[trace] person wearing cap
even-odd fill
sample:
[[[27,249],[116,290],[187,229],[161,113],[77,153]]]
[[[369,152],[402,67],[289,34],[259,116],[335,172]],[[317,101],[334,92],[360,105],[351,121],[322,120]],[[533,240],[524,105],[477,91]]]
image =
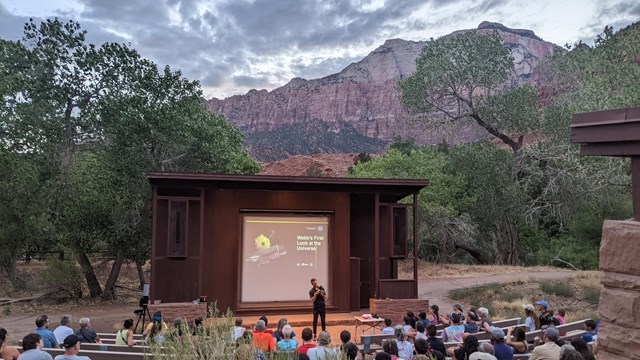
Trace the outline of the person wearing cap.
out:
[[[53,360],[52,356],[46,352],[41,350],[44,346],[42,338],[38,333],[32,333],[25,336],[22,341],[22,346],[23,352],[17,357],[21,360]]]
[[[555,318],[553,317],[553,313],[549,313],[548,311],[549,305],[547,301],[543,300],[542,300],[535,303],[537,307],[537,309],[540,313],[539,317],[540,323],[541,328],[543,328],[554,324]]]
[[[531,353],[529,360],[539,360],[554,359],[558,359],[560,355],[560,347],[555,343],[559,338],[559,333],[557,329],[553,328],[547,328],[544,333],[544,344],[535,347]]]
[[[504,332],[501,328],[493,327],[490,332],[491,332],[491,343],[494,348],[494,356],[499,360],[513,360],[513,348],[509,346],[505,343],[505,336]]]
[[[162,314],[160,311],[156,311],[152,316],[152,320],[147,326],[143,332],[143,336],[147,336],[153,327],[155,323],[161,323],[162,325],[162,331],[164,332],[168,331],[168,325],[163,320]]]
[[[80,339],[75,335],[68,335],[64,340],[62,344],[66,352],[62,355],[57,355],[53,360],[90,360],[90,358],[86,356],[78,356],[80,349]]]
[[[330,334],[326,331],[321,331],[317,338],[318,346],[308,349],[307,354],[310,360],[317,360],[334,359],[337,355],[337,353],[329,347],[331,341]]]
[[[67,325],[70,325],[72,321],[72,315],[66,315],[61,318],[60,322],[60,326],[56,327],[53,333],[56,338],[57,342],[61,344],[67,336],[74,334],[74,330]]]
[[[528,331],[534,331],[540,329],[540,321],[538,317],[536,316],[535,311],[535,307],[531,304],[522,305],[522,306],[525,311],[526,317],[525,323],[527,332]]]

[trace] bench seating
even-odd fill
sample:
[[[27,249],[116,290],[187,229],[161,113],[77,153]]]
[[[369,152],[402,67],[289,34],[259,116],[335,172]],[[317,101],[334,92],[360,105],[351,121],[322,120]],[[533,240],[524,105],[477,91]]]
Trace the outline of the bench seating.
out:
[[[118,352],[114,351],[100,351],[84,350],[82,348],[78,354],[80,356],[86,356],[93,360],[140,360],[153,359],[153,354],[147,353]],[[49,348],[44,348],[43,351],[47,352],[53,357],[59,355],[63,355],[65,351],[63,349]],[[21,354],[23,351],[22,347],[16,347]]]
[[[115,340],[117,334],[115,333],[97,333],[98,337],[102,340],[109,339]],[[139,334],[133,334],[133,339],[136,340],[140,340],[140,341],[144,339],[143,335]]]

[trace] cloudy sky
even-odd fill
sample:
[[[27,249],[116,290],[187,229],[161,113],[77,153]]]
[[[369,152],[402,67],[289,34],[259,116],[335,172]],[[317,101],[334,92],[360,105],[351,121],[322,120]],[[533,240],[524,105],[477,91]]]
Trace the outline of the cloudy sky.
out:
[[[509,27],[529,29],[545,40],[561,45],[581,40],[592,43],[594,37],[607,25],[612,25],[616,30],[640,19],[640,0],[488,0],[483,1],[463,0],[199,0],[0,0],[0,38],[18,40],[22,35],[23,24],[31,17],[37,20],[53,17],[77,20],[89,32],[88,39],[97,44],[108,41],[129,43],[143,55],[159,64],[181,69],[186,77],[200,80],[207,97],[215,96],[220,98],[245,92],[253,88],[270,90],[286,83],[293,77],[312,79],[338,72],[351,62],[357,61],[388,39],[425,40],[445,35],[455,30],[474,28],[483,20],[499,22]]]

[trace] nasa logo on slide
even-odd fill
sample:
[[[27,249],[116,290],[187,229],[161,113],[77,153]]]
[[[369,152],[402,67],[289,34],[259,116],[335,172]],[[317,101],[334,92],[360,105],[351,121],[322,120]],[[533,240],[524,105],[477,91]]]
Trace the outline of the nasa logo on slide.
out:
[[[322,232],[324,229],[325,228],[321,225],[320,224],[317,228],[317,231]]]

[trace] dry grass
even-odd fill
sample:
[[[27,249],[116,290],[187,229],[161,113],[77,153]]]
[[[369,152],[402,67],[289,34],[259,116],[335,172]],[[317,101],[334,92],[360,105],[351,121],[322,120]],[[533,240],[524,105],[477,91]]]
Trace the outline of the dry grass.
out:
[[[457,264],[441,264],[431,263],[423,261],[418,261],[418,279],[436,279],[459,278],[512,273],[518,273],[552,271],[556,272],[565,270],[560,268],[543,266],[529,267],[498,265],[479,265]],[[400,262],[398,271],[400,279],[413,279],[413,259],[408,259]]]
[[[574,278],[573,283],[576,286],[582,288],[601,288],[601,284],[602,274],[600,271],[582,271]]]

